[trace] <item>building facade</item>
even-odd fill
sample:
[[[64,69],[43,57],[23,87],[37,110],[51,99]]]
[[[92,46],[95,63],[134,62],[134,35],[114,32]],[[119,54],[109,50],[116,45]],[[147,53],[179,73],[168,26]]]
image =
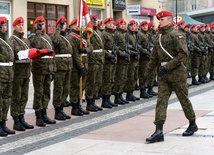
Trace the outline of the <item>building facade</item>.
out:
[[[8,35],[11,36],[13,29],[12,24],[13,20],[20,16],[22,16],[25,20],[25,35],[28,35],[32,33],[34,25],[33,22],[37,16],[41,15],[45,17],[46,21],[46,29],[48,34],[54,33],[56,28],[56,22],[57,18],[61,16],[65,16],[68,20],[68,24],[72,20],[78,16],[78,6],[79,0],[19,0],[0,0],[0,16],[5,16],[8,20]],[[98,19],[102,20],[108,17],[113,17],[115,20],[122,17],[128,21],[133,19],[139,22],[143,20],[153,21],[157,24],[158,21],[154,18],[157,12],[165,9],[165,5],[163,0],[86,0],[88,5],[90,14],[94,13],[98,14]]]

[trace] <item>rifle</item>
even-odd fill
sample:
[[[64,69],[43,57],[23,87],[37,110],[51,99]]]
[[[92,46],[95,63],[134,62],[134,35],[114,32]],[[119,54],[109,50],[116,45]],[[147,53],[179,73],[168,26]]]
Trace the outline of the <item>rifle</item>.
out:
[[[202,55],[202,53],[205,57],[206,56],[207,46],[206,45],[206,41],[202,41],[202,39],[199,33],[198,35],[199,47],[201,50],[200,54]]]
[[[127,30],[125,36],[125,50],[126,54],[130,55],[129,47],[130,49],[129,40],[129,25],[128,23]],[[125,58],[129,63],[130,61],[130,57],[126,58]]]
[[[194,43],[192,41],[192,36],[190,32],[187,32],[186,35],[186,41],[188,50],[191,55],[193,54],[194,48]]]
[[[140,27],[139,25],[138,30],[136,34],[136,40],[135,45],[135,49],[137,53],[137,56],[136,54],[135,58],[137,61],[139,60],[138,55],[140,54],[139,49],[141,46],[138,44],[139,40],[139,33]]]

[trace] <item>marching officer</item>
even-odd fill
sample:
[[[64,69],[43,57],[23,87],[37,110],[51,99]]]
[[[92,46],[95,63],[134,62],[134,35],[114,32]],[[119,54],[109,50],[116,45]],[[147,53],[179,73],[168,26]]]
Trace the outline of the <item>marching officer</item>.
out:
[[[18,54],[17,53],[22,50],[26,50],[30,49],[30,43],[28,39],[24,37],[24,21],[23,17],[19,17],[14,20],[13,25],[14,29],[13,34],[10,38],[10,40],[12,43],[14,47],[14,52],[15,62],[14,66],[15,66],[14,70],[13,91],[12,100],[10,112],[11,112],[11,116],[13,117],[14,121],[13,129],[16,130],[21,131],[25,131],[25,129],[33,129],[34,127],[33,125],[29,125],[25,120],[24,116],[25,112],[25,109],[28,99],[29,86],[30,78],[31,71],[30,70],[31,68],[30,59],[19,60],[18,58]]]
[[[6,125],[7,116],[11,102],[12,94],[12,89],[14,74],[13,66],[14,58],[13,46],[11,42],[9,40],[6,33],[7,29],[7,18],[2,16],[3,17],[0,17],[0,61],[0,135],[1,137],[5,137],[9,134],[15,134],[15,131],[13,130],[8,129]]]
[[[55,73],[54,78],[53,100],[53,105],[55,109],[55,114],[54,118],[57,120],[63,120],[70,119],[71,117],[65,114],[63,110],[63,106],[67,98],[67,96],[69,89],[70,76],[73,65],[72,56],[72,47],[69,41],[66,36],[67,22],[66,24],[67,20],[64,16],[62,16],[57,19],[56,25],[57,27],[55,34],[51,37],[53,43],[55,54],[55,58],[57,70]]]
[[[54,77],[54,73],[56,70],[56,65],[53,56],[42,56],[44,57],[37,58],[32,60],[32,68],[33,80],[34,92],[33,109],[35,110],[36,118],[36,125],[41,127],[45,127],[47,122],[47,124],[55,124],[56,122],[55,120],[51,120],[47,115],[47,110],[50,99],[50,90],[51,80],[52,82]],[[42,49],[48,49],[52,50],[53,48],[51,39],[46,33],[46,24],[45,20],[43,16],[39,16],[34,20],[34,24],[35,32],[30,35],[29,38],[31,45],[33,48]]]

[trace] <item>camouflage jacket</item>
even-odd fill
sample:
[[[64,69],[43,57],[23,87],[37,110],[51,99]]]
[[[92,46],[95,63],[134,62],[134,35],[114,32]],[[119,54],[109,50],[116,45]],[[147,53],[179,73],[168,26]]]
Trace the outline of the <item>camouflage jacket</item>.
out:
[[[149,77],[154,70],[162,65],[167,71],[167,74],[161,77],[158,77],[158,80],[161,80],[166,82],[170,82],[185,81],[187,78],[187,73],[186,68],[183,63],[184,62],[186,61],[188,54],[188,50],[183,36],[172,27],[174,26],[170,26],[162,28],[161,27],[160,34],[162,34],[161,40],[161,43],[164,49],[172,56],[174,56],[172,60],[163,50],[160,45],[159,40],[159,36],[156,37],[154,44],[154,48],[151,54],[149,64],[146,70],[146,77]]]
[[[39,74],[50,74],[56,71],[56,66],[55,59],[50,57],[46,56],[46,58],[40,57],[42,58],[36,58],[32,60],[32,73]],[[53,49],[53,47],[51,39],[47,34],[40,30],[36,30],[36,32],[30,35],[28,39],[30,40],[31,45],[33,48],[42,49]]]
[[[88,54],[88,63],[91,64],[102,64],[104,63],[105,53],[104,51],[100,52],[94,52],[97,50],[103,50],[102,34],[97,28],[93,30],[93,34],[91,38],[90,37],[90,41],[93,47],[93,51],[89,53]]]
[[[112,50],[113,46],[114,38],[113,30],[106,27],[104,31],[102,33],[102,40],[104,47],[103,51],[105,52],[105,63],[108,64],[113,63],[111,62],[116,63],[116,56],[113,60],[109,58],[113,53],[112,53],[113,51]],[[115,51],[116,53],[116,50]]]
[[[7,38],[7,34],[0,31],[0,62],[0,81],[3,82],[12,82],[14,77],[14,65],[13,67],[14,57],[13,46],[11,42],[10,43],[8,36]]]
[[[130,61],[136,61],[136,59],[134,55],[133,56],[134,52],[136,52],[135,49],[136,37],[136,33],[132,31],[129,31],[129,38],[130,52]]]
[[[114,35],[115,35],[117,41],[116,46],[118,47],[117,54],[117,63],[126,64],[130,63],[127,61],[127,59],[126,61],[124,57],[126,53],[125,50],[126,42],[125,37],[126,33],[125,30],[119,29],[120,30],[116,31]]]
[[[193,44],[194,49],[193,54],[193,55],[198,56],[200,56],[200,53],[201,51],[199,47],[198,36],[197,37],[198,33],[196,32],[191,31],[193,32],[191,32]]]
[[[54,35],[51,36],[52,41],[53,43],[55,54],[55,59],[56,63],[57,71],[69,71],[71,70],[73,66],[73,62],[72,55],[73,54],[72,47],[68,38],[65,31],[64,32],[59,28],[58,27]]]
[[[23,37],[24,35],[24,33],[18,33],[18,32],[14,30],[12,35],[9,40],[10,40],[14,47],[14,55],[15,59],[14,70],[14,78],[29,78],[31,73],[30,71],[31,67],[30,59],[22,60],[18,60],[18,56],[17,53],[22,50],[26,50],[30,48],[30,44],[29,40]]]
[[[142,60],[146,58],[148,60],[149,60],[149,56],[148,58],[145,53],[146,53],[148,42],[148,34],[146,30],[146,32],[142,30],[140,30],[139,33],[139,43],[141,46],[141,48],[139,48],[140,54],[140,61],[144,61]]]

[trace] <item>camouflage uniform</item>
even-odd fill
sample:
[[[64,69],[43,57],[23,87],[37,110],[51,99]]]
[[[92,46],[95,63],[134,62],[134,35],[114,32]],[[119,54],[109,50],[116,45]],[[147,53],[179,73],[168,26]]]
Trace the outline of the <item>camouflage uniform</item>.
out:
[[[66,32],[60,30],[62,29],[58,28],[57,29],[55,33],[51,38],[53,43],[55,54],[55,59],[56,63],[57,71],[55,74],[54,79],[53,99],[53,105],[55,108],[59,107],[64,104],[67,98],[68,90],[69,92],[70,74],[73,66],[72,55],[72,49],[71,45],[68,40],[66,36]]]
[[[101,79],[97,79],[97,77],[100,73],[101,76],[103,73],[104,55],[105,57],[103,50],[103,43],[101,37],[101,33],[97,28],[95,25],[93,29],[93,34],[91,38],[90,39],[93,50],[92,52],[88,53],[88,73],[86,81],[86,85],[85,94],[87,102],[87,110],[92,111],[94,111],[95,110],[90,110],[89,106],[90,107],[94,107],[95,100],[95,96],[98,94],[98,90],[94,89],[95,88],[98,86],[98,87],[102,86],[100,84],[102,83]],[[95,108],[96,109],[95,111],[99,110],[96,108]]]
[[[206,36],[206,40],[208,48],[207,59],[207,64],[205,66],[205,71],[204,76],[207,81],[209,81],[207,77],[207,75],[210,71],[211,65],[211,59],[214,51],[213,50],[213,34],[209,31],[207,31]]]
[[[209,73],[210,71],[210,79],[213,80],[214,80],[214,45],[213,47],[213,52],[211,54],[211,63]],[[214,32],[212,32],[212,40],[214,43]]]
[[[0,122],[6,121],[7,119],[7,114],[11,103],[12,93],[12,84],[14,76],[14,70],[13,65],[14,59],[13,46],[11,42],[9,40],[6,33],[4,33],[0,31],[0,39],[1,37],[0,44]]]
[[[24,33],[18,33],[18,32],[14,30],[13,34],[10,38],[10,41],[13,43],[14,47],[14,56],[16,60],[15,62],[13,86],[13,93],[11,107],[10,113],[11,111],[11,116],[13,117],[26,114],[25,113],[25,109],[28,99],[29,86],[30,70],[31,66],[30,63],[30,59],[22,60],[18,60],[18,56],[17,53],[22,50],[25,50],[30,48],[30,43],[27,39],[23,37],[24,35]]]
[[[195,114],[191,103],[187,96],[188,96],[187,79],[187,74],[186,67],[182,64],[187,58],[187,47],[185,43],[182,35],[174,30],[173,26],[168,26],[170,27],[165,27],[160,29],[160,33],[162,34],[161,42],[163,47],[167,51],[175,58],[171,59],[161,48],[157,37],[154,43],[154,48],[151,54],[150,58],[150,62],[146,71],[146,77],[149,77],[156,67],[162,66],[166,69],[167,73],[162,76],[158,76],[158,96],[156,108],[156,112],[154,124],[164,124],[166,119],[166,113],[169,97],[171,96],[172,90],[174,90],[182,106],[184,112],[187,119],[191,121],[195,119]]]

